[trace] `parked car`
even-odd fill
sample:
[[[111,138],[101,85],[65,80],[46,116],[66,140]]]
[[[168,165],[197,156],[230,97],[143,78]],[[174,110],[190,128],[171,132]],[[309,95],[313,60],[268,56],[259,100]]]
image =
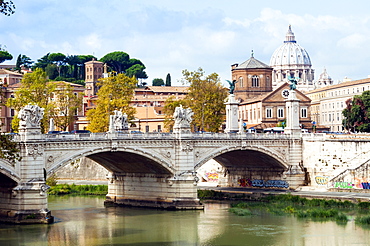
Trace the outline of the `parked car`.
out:
[[[87,130],[74,130],[69,133],[76,134],[87,133],[91,133],[91,131]]]
[[[131,131],[131,134],[143,134],[143,132],[139,131]]]
[[[46,134],[59,134],[62,132],[60,131],[50,131]]]

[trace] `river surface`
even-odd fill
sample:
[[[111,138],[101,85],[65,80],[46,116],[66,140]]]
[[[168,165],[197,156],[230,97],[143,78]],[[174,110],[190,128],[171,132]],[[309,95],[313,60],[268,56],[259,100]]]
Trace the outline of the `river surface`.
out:
[[[59,197],[49,196],[49,208],[55,217],[55,223],[48,225],[16,225],[0,224],[0,245],[51,245],[55,246],[62,245],[114,245],[165,246],[200,245],[204,246],[221,245],[256,245],[260,246],[275,245],[285,246],[290,245],[298,246],[341,245],[370,245],[370,229],[365,229],[358,225],[352,220],[345,225],[339,225],[332,221],[324,222],[315,222],[308,220],[298,219],[292,216],[261,215],[243,217],[228,212],[229,205],[220,203],[205,203],[205,209],[201,211],[170,211],[151,209],[120,207],[103,207],[104,198],[90,197],[75,197],[71,196]]]

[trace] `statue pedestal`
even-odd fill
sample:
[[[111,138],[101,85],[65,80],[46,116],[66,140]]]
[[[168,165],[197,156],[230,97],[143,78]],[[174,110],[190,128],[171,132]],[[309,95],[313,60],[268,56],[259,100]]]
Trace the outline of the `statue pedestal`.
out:
[[[225,103],[226,107],[226,125],[225,132],[228,133],[233,132],[237,132],[239,131],[238,116],[238,110],[239,102],[235,100],[235,95],[230,93],[227,99],[227,102]]]
[[[299,113],[300,108],[299,103],[300,99],[297,99],[295,90],[289,90],[289,95],[287,100],[286,101],[286,116],[287,114],[286,121],[286,126],[284,130],[284,133],[294,135],[300,135],[301,131],[300,124],[299,125],[300,111]]]

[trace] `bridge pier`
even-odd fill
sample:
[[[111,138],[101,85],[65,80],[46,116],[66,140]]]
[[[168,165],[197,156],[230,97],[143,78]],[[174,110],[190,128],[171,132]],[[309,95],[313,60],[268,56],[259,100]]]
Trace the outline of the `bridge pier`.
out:
[[[204,209],[197,198],[197,190],[194,184],[194,178],[177,179],[171,178],[167,175],[141,174],[131,173],[129,174],[113,174],[109,177],[108,192],[106,199],[105,204],[145,207],[153,207],[167,209]]]
[[[36,223],[52,223],[54,219],[47,207],[48,203],[47,198],[47,191],[50,187],[45,184],[43,151],[42,145],[29,142],[24,142],[20,143],[23,147],[21,153],[22,160],[17,165],[17,170],[19,168],[21,180],[17,183],[3,191],[0,207],[0,220],[2,221],[21,224]]]
[[[0,212],[0,221],[7,222],[19,224],[44,223],[52,223],[54,219],[50,212],[47,208],[47,200],[46,187],[45,182],[41,181],[42,182],[28,182],[22,183],[17,186],[10,192],[5,196],[5,199],[1,199],[2,201]]]
[[[15,168],[19,173],[20,181],[16,182],[12,189],[8,189],[3,195],[5,199],[1,199],[0,216],[0,220],[7,222],[17,223],[21,224],[26,223],[52,223],[54,219],[47,207],[48,202],[46,192],[49,187],[45,183],[46,179],[44,157],[44,145],[39,143],[41,134],[40,121],[43,116],[43,109],[35,105],[29,104],[19,111],[18,116],[20,120],[19,125],[19,132],[21,152],[20,151],[21,160],[16,164]]]

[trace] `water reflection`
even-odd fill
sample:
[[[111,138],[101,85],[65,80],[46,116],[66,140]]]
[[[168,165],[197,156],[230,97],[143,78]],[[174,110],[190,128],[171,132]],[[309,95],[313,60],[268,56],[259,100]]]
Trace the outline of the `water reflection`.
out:
[[[352,220],[342,227],[334,222],[314,222],[306,220],[300,220],[292,216],[274,216],[266,214],[244,217],[235,215],[228,212],[229,204],[205,203],[205,211],[169,211],[150,209],[115,207],[103,207],[104,198],[88,197],[49,197],[49,207],[53,213],[56,223],[49,225],[0,225],[0,245],[165,245],[269,245],[368,245],[370,230],[356,226]]]

